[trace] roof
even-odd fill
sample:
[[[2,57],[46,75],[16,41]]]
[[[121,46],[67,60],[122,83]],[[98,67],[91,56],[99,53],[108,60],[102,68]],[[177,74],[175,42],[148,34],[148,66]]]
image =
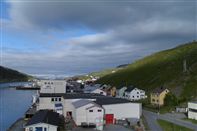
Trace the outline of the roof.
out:
[[[85,91],[91,92],[97,89],[100,89],[101,88],[99,84],[94,84],[96,85],[91,85],[93,86],[89,85],[84,88],[84,92]]]
[[[159,93],[159,94],[163,92],[163,91],[167,89],[168,88],[164,88],[163,86],[156,88],[151,92],[154,93]]]
[[[130,92],[135,88],[137,87],[131,86],[129,87],[124,91],[126,92]]]
[[[97,98],[95,102],[96,104],[100,105],[104,105],[117,104],[127,103],[131,103],[131,101],[124,99],[120,98],[108,97],[104,97],[102,98]]]
[[[26,126],[27,126],[39,123],[44,123],[52,125],[59,126],[61,125],[62,120],[59,115],[58,113],[54,112],[51,110],[42,110],[38,111],[27,123]]]
[[[92,101],[83,99],[81,100],[79,100],[72,103],[75,108],[78,108],[86,105],[90,103],[92,103]]]
[[[96,99],[98,97],[103,97],[103,95],[94,93],[42,93],[41,92],[40,97],[63,97],[65,99],[78,99],[83,98],[92,99]]]
[[[124,99],[120,98],[116,98],[107,96],[104,96],[100,94],[92,93],[58,93],[54,94],[40,94],[40,97],[61,97],[61,96],[65,98],[63,99],[95,99],[95,101],[92,101],[95,103],[99,105],[117,104],[123,103],[127,103],[131,102],[131,101]],[[78,104],[77,102],[76,107],[80,106],[79,102]],[[82,104],[85,104],[85,101],[83,101],[84,103]]]

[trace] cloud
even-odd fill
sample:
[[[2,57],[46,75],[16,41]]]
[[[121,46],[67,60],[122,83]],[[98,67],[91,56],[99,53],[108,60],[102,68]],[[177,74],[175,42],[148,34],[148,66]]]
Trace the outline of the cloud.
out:
[[[7,1],[10,5],[10,20],[3,20],[4,31],[9,35],[9,32],[23,34],[21,38],[23,40],[28,38],[33,46],[40,47],[30,51],[16,48],[17,45],[12,48],[8,47],[4,51],[3,55],[4,61],[4,65],[19,69],[29,73],[44,74],[49,73],[60,74],[64,74],[69,72],[73,74],[82,73],[87,73],[93,71],[116,66],[120,64],[129,63],[144,56],[159,50],[173,47],[179,44],[191,41],[196,38],[196,17],[195,2],[179,2],[175,1],[167,2],[115,2],[105,1],[82,2],[78,1],[70,2],[57,2],[53,1],[49,2],[33,2],[28,0],[25,2],[21,2]],[[89,30],[82,35],[69,35],[69,37],[63,37],[69,32],[73,32],[70,34],[77,34],[77,32],[85,29]]]

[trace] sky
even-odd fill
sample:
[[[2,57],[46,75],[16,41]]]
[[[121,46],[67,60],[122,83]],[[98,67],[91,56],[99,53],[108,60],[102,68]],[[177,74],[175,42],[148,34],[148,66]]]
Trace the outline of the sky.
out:
[[[197,2],[194,0],[153,0],[104,0],[53,0],[1,0],[0,9],[1,53],[1,65],[18,70],[25,73],[33,75],[63,75],[67,76],[87,73],[117,66],[123,64],[131,63],[138,59],[164,49],[168,49],[197,39]]]

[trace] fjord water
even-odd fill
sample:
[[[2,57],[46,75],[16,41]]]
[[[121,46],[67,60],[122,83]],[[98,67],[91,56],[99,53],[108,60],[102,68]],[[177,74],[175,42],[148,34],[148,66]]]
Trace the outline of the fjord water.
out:
[[[24,116],[24,114],[29,107],[31,106],[32,100],[32,95],[36,93],[36,91],[26,90],[15,90],[14,88],[10,88],[9,86],[14,84],[19,85],[17,84],[22,84],[21,82],[19,83],[6,83],[0,84],[0,131],[6,131],[7,128],[18,119]]]

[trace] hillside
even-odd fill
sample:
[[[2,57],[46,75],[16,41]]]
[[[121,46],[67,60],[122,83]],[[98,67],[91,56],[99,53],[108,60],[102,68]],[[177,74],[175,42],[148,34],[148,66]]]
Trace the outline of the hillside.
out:
[[[134,85],[149,92],[153,89],[159,86],[163,85],[171,90],[173,93],[182,98],[185,99],[193,98],[197,96],[197,42],[193,41],[195,42],[185,44],[169,50],[162,51],[146,57],[135,62],[129,65],[125,68],[118,71],[114,73],[111,73],[102,77],[102,78],[97,81],[97,83],[104,83],[113,85],[117,87],[121,85]],[[183,65],[185,59],[187,64],[187,72],[183,72]]]
[[[8,82],[23,81],[27,81],[29,77],[28,75],[21,73],[15,70],[10,69],[2,66],[0,66],[0,82]]]

